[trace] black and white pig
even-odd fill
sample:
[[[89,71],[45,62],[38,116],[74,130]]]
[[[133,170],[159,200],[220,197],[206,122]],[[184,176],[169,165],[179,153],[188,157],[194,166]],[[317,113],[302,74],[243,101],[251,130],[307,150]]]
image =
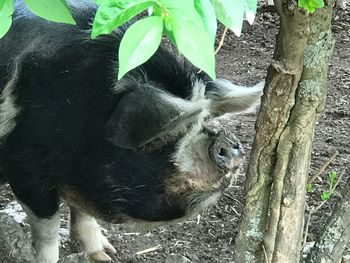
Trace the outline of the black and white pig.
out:
[[[33,245],[38,263],[55,263],[58,259],[59,206],[61,197],[66,200],[71,210],[71,234],[80,241],[85,252],[97,261],[110,261],[109,253],[116,253],[115,249],[102,234],[95,218],[113,223],[132,222],[140,223],[165,222],[179,219],[204,209],[216,202],[223,187],[224,175],[238,166],[242,156],[241,145],[233,135],[222,132],[213,132],[204,125],[204,121],[228,112],[242,112],[256,104],[262,92],[262,84],[250,88],[238,87],[224,79],[212,81],[183,59],[179,59],[161,47],[149,61],[129,73],[121,80],[117,81],[117,50],[125,29],[116,29],[113,34],[90,40],[91,25],[96,9],[96,5],[78,1],[71,5],[77,26],[49,22],[30,13],[21,2],[16,0],[15,12],[11,29],[0,42],[0,156],[1,180],[8,182],[27,213],[32,229]]]

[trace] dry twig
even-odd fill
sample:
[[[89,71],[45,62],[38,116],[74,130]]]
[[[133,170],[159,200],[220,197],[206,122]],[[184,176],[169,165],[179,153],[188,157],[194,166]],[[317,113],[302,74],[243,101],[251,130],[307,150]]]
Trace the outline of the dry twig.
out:
[[[312,183],[317,177],[321,175],[324,171],[335,159],[339,153],[336,149],[335,152],[323,163],[314,175],[310,178],[309,183]]]
[[[268,263],[269,262],[268,259],[266,250],[264,245],[262,245],[263,250],[265,259],[265,262]]]
[[[149,248],[136,252],[136,255],[140,255],[156,251],[161,249],[163,247],[160,245],[159,245]]]
[[[225,36],[226,38],[227,30],[228,30],[226,26],[224,30],[224,31],[218,45],[217,49],[215,51],[215,55],[217,54],[224,44]]]

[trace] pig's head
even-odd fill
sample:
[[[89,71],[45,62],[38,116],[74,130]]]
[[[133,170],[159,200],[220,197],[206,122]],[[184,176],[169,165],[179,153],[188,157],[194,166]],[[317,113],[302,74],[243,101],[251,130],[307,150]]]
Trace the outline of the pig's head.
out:
[[[167,188],[170,194],[187,194],[217,191],[226,186],[227,181],[224,176],[230,172],[234,172],[240,164],[243,156],[243,147],[233,133],[226,131],[215,132],[204,126],[202,128],[192,127],[191,131],[178,141],[176,150],[172,158],[176,171],[172,176],[167,179]]]
[[[156,193],[150,191],[147,198],[151,201],[151,195],[157,195],[153,205],[154,209],[165,204],[168,208],[161,208],[165,211],[179,210],[184,211],[184,215],[204,208],[214,203],[220,195],[220,191],[226,184],[225,176],[228,172],[236,170],[242,159],[243,149],[233,132],[221,130],[215,132],[207,127],[206,123],[213,118],[229,112],[243,112],[257,105],[259,99],[262,93],[263,84],[248,88],[236,86],[226,80],[217,80],[217,81],[205,84],[200,81],[194,83],[192,89],[192,95],[188,100],[175,96],[152,84],[137,85],[134,83],[121,90],[121,98],[107,125],[107,134],[110,141],[117,147],[156,156],[162,157],[169,167],[167,174],[147,176],[154,176],[155,180],[159,180]],[[169,217],[163,216],[160,220]],[[152,210],[152,214],[158,213]]]

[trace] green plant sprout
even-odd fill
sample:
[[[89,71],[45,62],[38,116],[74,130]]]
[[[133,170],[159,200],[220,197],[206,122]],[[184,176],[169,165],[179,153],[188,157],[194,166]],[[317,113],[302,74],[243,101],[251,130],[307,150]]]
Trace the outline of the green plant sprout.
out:
[[[313,13],[317,10],[315,9],[323,8],[324,6],[324,0],[299,0],[298,2],[298,6],[303,9],[307,10],[308,12],[312,14]]]

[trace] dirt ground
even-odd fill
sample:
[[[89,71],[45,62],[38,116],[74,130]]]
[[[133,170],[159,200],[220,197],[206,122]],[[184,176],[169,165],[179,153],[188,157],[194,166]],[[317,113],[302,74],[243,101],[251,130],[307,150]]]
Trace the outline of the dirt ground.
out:
[[[127,225],[116,225],[102,224],[105,233],[111,242],[118,249],[118,254],[113,257],[114,262],[132,263],[154,262],[158,263],[166,261],[170,254],[178,254],[184,256],[192,262],[209,263],[227,263],[232,262],[233,255],[232,250],[238,222],[242,206],[243,184],[245,171],[241,171],[240,177],[235,181],[235,185],[227,190],[218,204],[209,211],[203,213],[198,217],[180,224],[172,225],[146,232],[141,232]],[[329,75],[329,90],[326,108],[319,120],[315,134],[315,139],[312,155],[310,176],[326,161],[333,151],[337,150],[339,154],[333,164],[327,168],[327,172],[334,170],[339,174],[349,167],[350,159],[349,139],[350,135],[350,1],[344,10],[337,10],[334,15],[333,30],[336,42]],[[265,78],[267,68],[271,61],[278,24],[277,14],[271,9],[260,5],[254,26],[245,26],[242,35],[239,39],[231,33],[227,35],[224,47],[220,50],[217,60],[217,75],[231,80],[236,84],[251,85],[261,81]],[[230,129],[234,129],[246,149],[247,159],[254,134],[254,122],[256,117],[255,112],[243,115],[225,116],[217,123]],[[332,207],[337,200],[336,196],[312,217],[308,241],[312,241],[328,217]],[[67,212],[62,217],[61,242],[61,254],[64,255],[80,251],[78,245],[70,241],[67,236]],[[316,180],[316,191],[308,196],[309,206],[319,204],[320,195],[324,187],[326,175],[324,173],[323,180]],[[0,211],[14,198],[10,191],[8,186],[1,186],[0,191]],[[136,252],[155,247],[155,251],[139,255]],[[28,225],[24,224],[25,231],[29,230]],[[348,179],[346,174],[342,180]]]

